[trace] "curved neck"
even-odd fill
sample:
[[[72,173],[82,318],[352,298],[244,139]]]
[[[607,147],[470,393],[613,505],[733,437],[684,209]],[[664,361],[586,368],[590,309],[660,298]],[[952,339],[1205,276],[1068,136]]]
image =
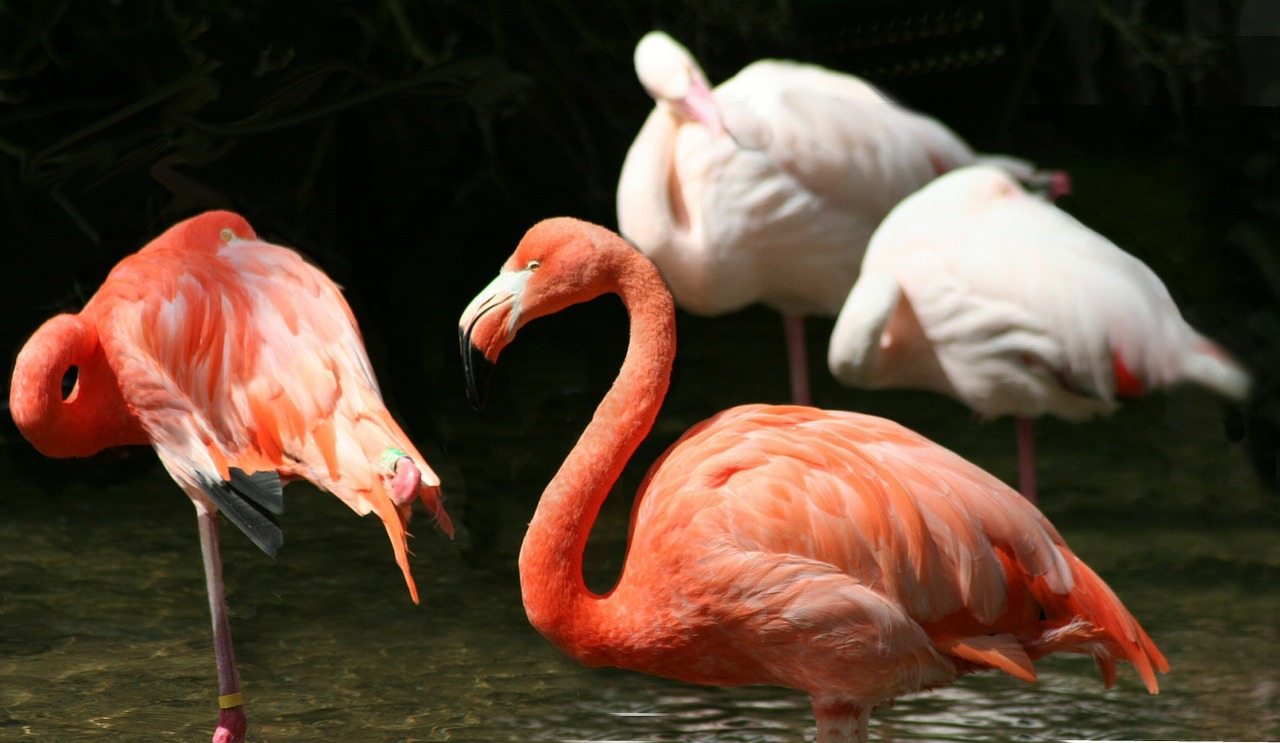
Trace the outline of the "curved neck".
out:
[[[10,412],[21,433],[44,455],[57,458],[86,457],[113,446],[150,443],[148,438],[121,395],[117,377],[107,361],[93,324],[80,316],[64,314],[52,318],[33,334],[18,356],[10,388]],[[62,385],[64,377],[72,367],[77,371],[75,387],[64,401]]]
[[[625,158],[619,180],[616,199],[619,231],[625,237],[650,254],[667,246],[691,229],[690,219],[674,161],[674,153],[683,119],[661,103],[650,113]]]
[[[650,430],[667,390],[675,351],[675,315],[671,297],[655,267],[629,246],[616,285],[608,287],[619,294],[630,315],[630,338],[626,356],[616,380],[599,405],[591,421],[542,496],[523,543],[519,563],[523,600],[530,621],[542,634],[571,656],[591,665],[603,664],[601,653],[612,644],[607,635],[621,630],[607,595],[592,594],[585,584],[581,565],[589,533],[601,506],[634,451]]]

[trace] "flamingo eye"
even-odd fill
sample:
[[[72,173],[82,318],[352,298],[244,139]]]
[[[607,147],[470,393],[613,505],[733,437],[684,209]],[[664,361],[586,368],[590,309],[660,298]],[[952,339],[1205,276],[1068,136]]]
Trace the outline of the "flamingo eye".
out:
[[[535,271],[539,269],[541,264],[540,260],[532,260],[526,265],[525,270],[530,271]]]
[[[225,228],[221,230],[219,237],[224,242],[229,242],[236,237],[235,233],[229,228]]]

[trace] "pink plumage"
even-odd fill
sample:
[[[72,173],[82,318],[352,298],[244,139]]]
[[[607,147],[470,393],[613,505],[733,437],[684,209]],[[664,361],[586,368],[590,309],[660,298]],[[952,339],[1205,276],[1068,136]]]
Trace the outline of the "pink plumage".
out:
[[[520,553],[520,575],[526,611],[533,626],[570,656],[590,666],[611,665],[706,685],[773,684],[803,691],[811,697],[821,743],[866,741],[868,712],[879,703],[912,691],[946,685],[962,674],[995,668],[1027,681],[1035,680],[1034,660],[1051,652],[1091,652],[1110,685],[1116,658],[1132,662],[1150,691],[1157,691],[1155,673],[1169,668],[1159,650],[1103,581],[1076,557],[1037,508],[977,466],[893,422],[860,414],[795,406],[748,405],[730,409],[692,428],[653,464],[637,494],[625,563],[615,586],[601,596],[588,591],[582,579],[583,552],[592,521],[630,456],[650,430],[665,394],[674,356],[674,304],[654,266],[624,241],[602,228],[566,218],[534,225],[494,281],[471,302],[459,321],[471,388],[483,363],[492,362],[530,320],[609,292],[620,294],[631,318],[631,344],[616,381],[541,498]]]
[[[412,502],[420,499],[448,534],[453,530],[439,498],[439,480],[384,406],[353,315],[334,282],[292,250],[261,241],[243,217],[227,212],[210,212],[181,222],[117,265],[80,313],[59,315],[39,328],[19,354],[11,385],[10,410],[21,432],[41,452],[54,457],[87,456],[114,445],[151,444],[168,472],[193,501],[197,511],[213,620],[222,712],[215,742],[242,741],[247,726],[231,646],[218,546],[217,513],[224,513],[265,551],[273,555],[283,538],[274,516],[282,510],[281,482],[301,477],[334,494],[359,514],[376,512],[384,524],[414,602],[419,598],[409,569],[406,528]],[[61,382],[71,367],[79,371],[75,387],[64,401]]]

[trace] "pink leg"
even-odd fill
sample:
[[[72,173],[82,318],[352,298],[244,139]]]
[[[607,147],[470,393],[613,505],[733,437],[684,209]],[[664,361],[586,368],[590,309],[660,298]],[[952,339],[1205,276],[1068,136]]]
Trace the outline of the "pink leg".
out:
[[[1037,503],[1033,421],[1031,418],[1017,416],[1016,423],[1019,469],[1019,477],[1020,491],[1033,504]]]
[[[245,739],[247,732],[247,724],[231,639],[222,573],[216,512],[207,512],[197,505],[200,537],[214,634],[214,647],[217,666],[220,709],[218,725],[213,736],[213,743],[239,743]]]
[[[389,494],[393,502],[399,506],[411,505],[418,498],[421,485],[421,473],[411,458],[402,456],[394,463],[394,475],[392,479]]]
[[[869,737],[868,722],[868,714],[860,707],[846,703],[822,703],[813,699],[813,709],[817,726],[817,743],[866,743]]]
[[[807,362],[806,342],[804,333],[803,316],[797,315],[783,315],[792,397],[792,403],[799,405],[812,405]]]

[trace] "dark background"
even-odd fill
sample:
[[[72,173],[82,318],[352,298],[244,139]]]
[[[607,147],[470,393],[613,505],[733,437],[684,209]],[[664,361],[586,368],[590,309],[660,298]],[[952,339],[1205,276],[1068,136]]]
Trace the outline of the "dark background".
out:
[[[546,216],[573,215],[615,227],[614,188],[625,151],[653,104],[633,76],[633,45],[648,29],[663,28],[690,47],[714,84],[760,56],[787,56],[863,75],[903,103],[945,121],[980,150],[1010,152],[1074,174],[1076,193],[1061,205],[1153,266],[1191,321],[1247,362],[1259,380],[1254,400],[1225,412],[1223,435],[1243,441],[1263,482],[1276,485],[1280,313],[1280,12],[1273,0],[1216,0],[1146,3],[1137,0],[913,2],[563,0],[222,2],[36,0],[0,3],[0,355],[8,369],[25,338],[52,313],[79,310],[115,263],[177,220],[214,207],[238,210],[268,240],[295,247],[342,284],[360,322],[390,405],[414,437],[448,453],[455,422],[469,416],[457,354],[456,319],[470,297],[490,279],[528,226]],[[611,379],[625,343],[625,316],[606,306],[540,330],[572,376],[582,377],[587,412]],[[43,465],[3,416],[4,462],[58,481],[92,471]],[[815,373],[824,376],[825,337],[814,334]],[[497,398],[522,394],[514,384],[494,384]],[[757,342],[781,355],[780,333]]]

